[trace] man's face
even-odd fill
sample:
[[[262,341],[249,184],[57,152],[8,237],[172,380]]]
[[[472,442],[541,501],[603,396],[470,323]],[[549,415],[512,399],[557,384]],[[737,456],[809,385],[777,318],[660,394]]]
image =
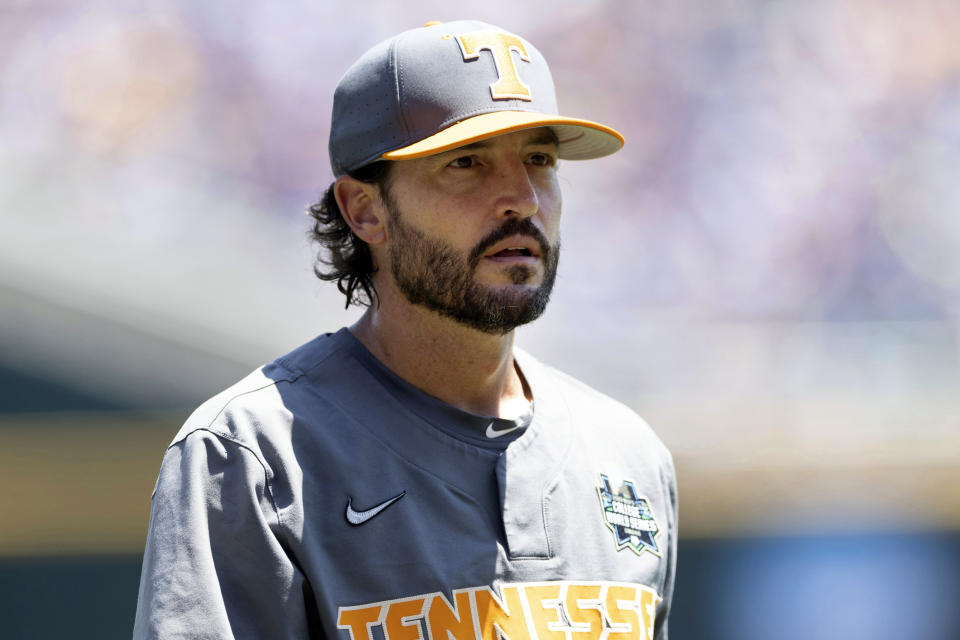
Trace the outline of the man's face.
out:
[[[559,227],[561,200],[556,177],[557,146],[553,134],[544,128],[511,133],[429,157],[395,163],[384,198],[389,213],[387,225],[389,273],[408,300],[471,327],[492,334],[504,334],[539,317],[546,307],[555,278],[559,255]]]

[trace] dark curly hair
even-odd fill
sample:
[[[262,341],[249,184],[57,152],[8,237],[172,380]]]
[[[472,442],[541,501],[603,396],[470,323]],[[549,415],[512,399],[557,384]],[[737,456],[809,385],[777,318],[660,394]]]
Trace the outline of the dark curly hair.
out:
[[[344,219],[334,194],[334,184],[331,184],[318,202],[309,206],[307,213],[315,220],[308,234],[311,240],[318,242],[321,246],[314,268],[317,277],[325,281],[336,281],[339,291],[346,296],[345,308],[353,304],[369,306],[377,301],[377,294],[373,284],[372,277],[376,270],[373,264],[369,245],[355,235]],[[391,163],[387,161],[378,161],[348,172],[349,176],[362,182],[378,185],[382,196],[388,187]]]

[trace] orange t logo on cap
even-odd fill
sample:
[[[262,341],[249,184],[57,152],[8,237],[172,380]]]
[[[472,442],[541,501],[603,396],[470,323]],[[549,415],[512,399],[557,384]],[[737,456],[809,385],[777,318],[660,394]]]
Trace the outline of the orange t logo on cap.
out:
[[[484,48],[491,52],[498,74],[498,80],[490,85],[492,99],[516,99],[532,101],[531,89],[520,80],[511,52],[515,50],[523,61],[531,62],[521,38],[502,32],[486,30],[463,34],[456,37],[461,49],[465,61],[477,59]]]

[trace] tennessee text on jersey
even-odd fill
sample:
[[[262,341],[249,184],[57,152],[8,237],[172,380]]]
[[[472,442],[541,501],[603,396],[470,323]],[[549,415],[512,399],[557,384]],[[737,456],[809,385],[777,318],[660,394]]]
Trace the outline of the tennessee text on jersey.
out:
[[[600,581],[589,582],[558,581],[549,582],[505,584],[501,587],[499,597],[488,585],[453,591],[452,601],[439,592],[357,606],[339,607],[337,627],[348,632],[350,640],[374,640],[374,627],[381,627],[382,637],[390,640],[653,640],[656,609],[662,597],[646,585]]]

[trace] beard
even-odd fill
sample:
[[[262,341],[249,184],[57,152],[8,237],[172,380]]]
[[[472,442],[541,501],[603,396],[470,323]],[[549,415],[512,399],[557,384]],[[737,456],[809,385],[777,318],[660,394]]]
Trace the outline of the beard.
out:
[[[411,304],[422,306],[469,327],[489,334],[502,335],[539,317],[545,311],[555,280],[559,257],[559,242],[552,246],[542,232],[527,218],[512,217],[480,241],[468,255],[464,255],[441,239],[430,237],[405,222],[400,211],[384,192],[384,200],[389,213],[387,228],[391,238],[389,256],[391,273],[399,289]],[[487,249],[504,238],[520,234],[534,238],[540,246],[540,258],[543,264],[543,279],[535,288],[519,286],[532,281],[536,275],[536,270],[526,265],[511,265],[506,271],[514,287],[499,289],[476,282],[475,274]]]

